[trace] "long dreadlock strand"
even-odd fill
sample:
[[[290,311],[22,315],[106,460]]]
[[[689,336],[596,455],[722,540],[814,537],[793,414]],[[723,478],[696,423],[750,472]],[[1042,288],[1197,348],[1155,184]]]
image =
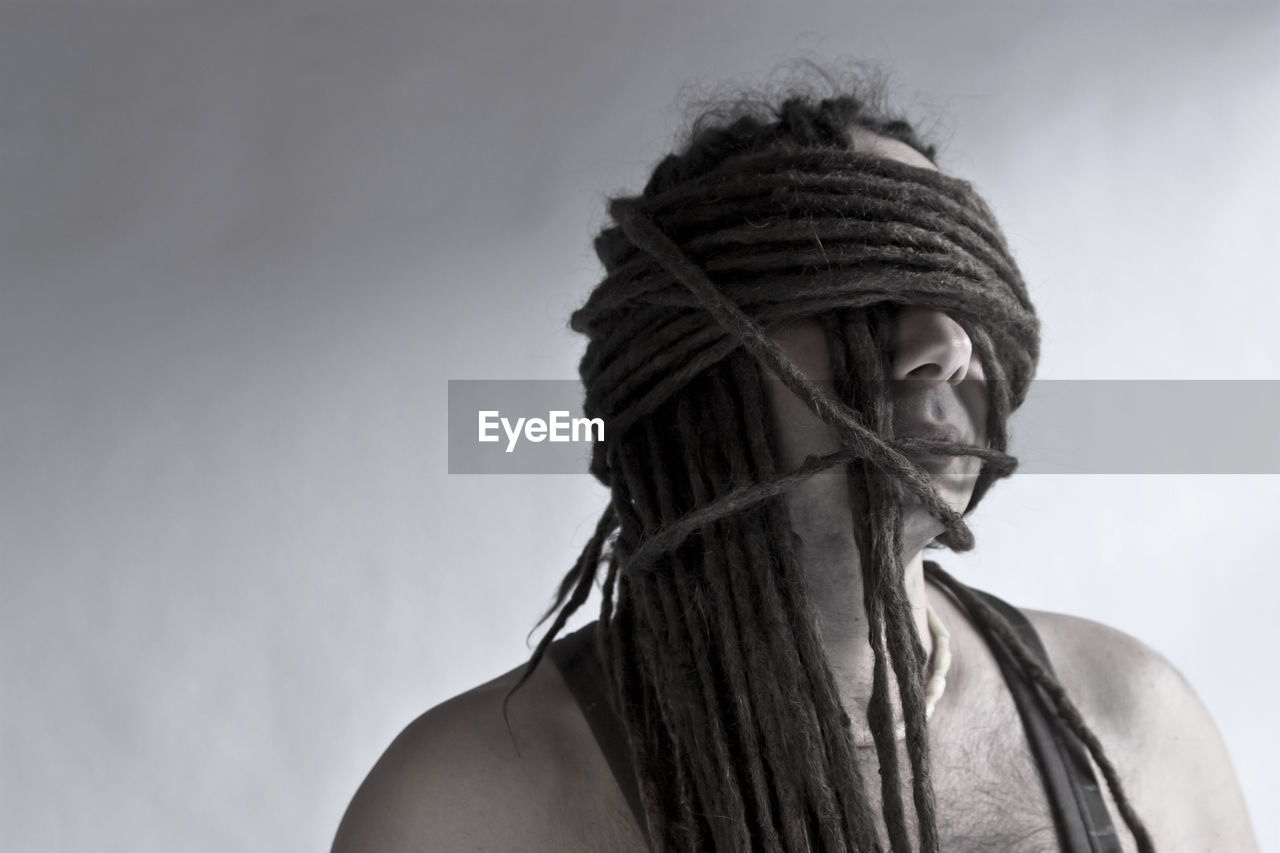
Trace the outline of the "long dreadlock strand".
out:
[[[687,674],[700,695],[687,709],[696,728],[712,732],[710,747],[717,774],[700,774],[696,779],[716,848],[748,850],[750,845],[740,780],[736,778],[737,765],[730,758],[726,727],[732,725],[733,709],[726,691],[719,686],[724,680],[715,669],[717,647],[710,640],[717,626],[716,611],[724,606],[724,600],[707,594],[706,589],[717,578],[714,569],[703,574],[679,564],[673,572],[654,581],[662,612],[668,623],[681,633],[672,640],[688,650],[695,668]],[[663,520],[674,519],[679,513],[671,490],[659,490],[658,505]],[[655,468],[661,471],[663,449],[650,424],[647,436]],[[696,460],[685,469],[692,500],[697,495],[696,480],[702,460]],[[677,420],[688,419],[688,398],[682,398],[676,408]],[[714,535],[713,528],[704,528],[702,541],[690,543],[690,551]]]
[[[735,735],[737,754],[734,768],[744,779],[753,807],[760,818],[758,840],[743,849],[775,850],[780,848],[778,806],[769,784],[770,774],[784,769],[773,740],[759,738],[760,724],[749,697],[764,692],[747,683],[748,673],[765,672],[759,640],[749,629],[744,633],[740,626],[740,607],[748,598],[737,589],[734,581],[740,579],[740,553],[735,543],[723,552],[705,543],[720,541],[741,542],[740,519],[730,518],[714,525],[720,530],[707,530],[703,552],[712,599],[720,605],[716,609],[719,629],[715,651],[723,657],[721,672],[732,703],[726,714],[726,724]],[[704,503],[711,495],[705,481],[703,460],[693,442],[685,445],[685,464],[690,476],[694,503]],[[714,465],[735,480],[742,481],[740,454],[718,455]],[[714,409],[731,410],[733,404],[726,396],[726,383],[721,377],[709,377],[714,396],[710,402]],[[689,418],[688,400],[682,400],[681,419]],[[792,810],[798,810],[800,803],[788,803]]]
[[[606,509],[599,520],[595,531],[576,564],[563,581],[557,594],[556,602],[544,617],[543,621],[559,608],[553,623],[536,648],[520,677],[504,698],[502,706],[504,721],[508,718],[509,703],[512,695],[529,679],[557,634],[567,622],[570,617],[588,598],[603,555],[606,539],[617,524],[615,512],[611,507]]]
[[[810,688],[828,758],[839,782],[837,790],[854,849],[860,851],[880,851],[880,846],[869,804],[866,799],[863,773],[850,732],[843,722],[847,718],[841,705],[834,680],[812,623],[804,619],[791,633],[798,639],[794,646]],[[734,469],[735,477],[772,477],[774,461],[763,421],[748,421],[748,455],[744,462],[751,466]],[[790,523],[784,507],[776,503],[763,508],[768,526],[744,527],[746,545],[769,554],[768,543],[790,536]],[[762,411],[765,407],[758,376],[744,357],[733,360],[732,384],[724,392],[741,395],[743,411]],[[769,577],[779,579],[790,602],[779,611],[792,614],[806,612],[803,583],[795,576],[799,569],[792,563],[789,569],[776,567]],[[784,549],[777,558],[787,562],[790,554]],[[750,613],[752,600],[741,602]]]
[[[923,693],[924,656],[904,586],[902,564],[902,502],[894,481],[878,471],[865,472],[870,509],[869,520],[879,519],[879,523],[869,523],[863,528],[870,535],[873,571],[871,581],[882,604],[887,656],[893,666],[903,718],[908,756],[912,769],[912,794],[922,852],[937,853],[938,843]],[[852,358],[840,360],[841,368],[848,369],[850,362],[863,368],[840,379],[864,399],[868,420],[879,434],[893,436],[893,422],[885,357],[888,347],[888,315],[882,309],[865,313],[837,330],[836,340],[844,343]]]
[[[889,598],[893,585],[900,585],[897,552],[893,547],[891,530],[902,523],[894,503],[885,500],[887,484],[878,482],[877,470],[860,462],[851,466],[847,484],[851,505],[854,509],[854,537],[858,548],[863,584],[863,600],[868,622],[868,637],[873,653],[872,692],[868,702],[867,719],[881,770],[882,808],[891,849],[911,850],[906,812],[904,804],[890,689],[892,614]],[[879,402],[886,392],[881,364],[884,355],[874,343],[866,314],[840,312],[827,323],[827,333],[831,343],[833,376],[837,390],[844,401],[857,405],[870,429],[881,429],[888,416]],[[905,709],[912,700],[899,684],[900,702]],[[850,369],[850,361],[868,368],[856,372]]]

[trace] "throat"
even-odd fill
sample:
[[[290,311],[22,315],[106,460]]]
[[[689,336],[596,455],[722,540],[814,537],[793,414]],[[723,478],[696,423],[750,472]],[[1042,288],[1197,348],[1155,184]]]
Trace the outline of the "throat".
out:
[[[847,572],[836,581],[828,572],[822,582],[809,584],[809,604],[819,638],[836,680],[836,685],[848,711],[865,709],[873,688],[875,654],[871,639],[875,635],[886,651],[892,648],[889,635],[891,616],[886,612],[874,630],[864,599],[863,579],[859,573]],[[930,630],[930,596],[940,593],[928,590],[924,578],[922,557],[918,556],[905,566],[906,642],[919,642],[926,661],[932,660],[937,630]],[[891,694],[898,693],[894,679]],[[889,678],[895,679],[890,667]]]

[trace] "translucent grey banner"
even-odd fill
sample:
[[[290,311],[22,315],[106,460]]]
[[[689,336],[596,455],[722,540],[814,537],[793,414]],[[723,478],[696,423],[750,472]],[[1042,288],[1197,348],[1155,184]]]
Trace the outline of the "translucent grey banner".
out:
[[[1025,404],[1010,418],[1010,453],[1019,459],[1019,474],[1244,475],[1280,475],[1280,380],[1039,380],[1033,383]],[[593,442],[599,440],[605,424],[582,417],[582,389],[578,380],[450,380],[448,384],[448,468],[450,474],[551,474],[586,473]]]

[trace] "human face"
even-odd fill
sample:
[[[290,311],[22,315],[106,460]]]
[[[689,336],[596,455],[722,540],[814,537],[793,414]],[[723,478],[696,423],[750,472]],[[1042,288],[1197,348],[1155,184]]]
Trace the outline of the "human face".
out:
[[[890,372],[892,381],[894,434],[896,438],[914,437],[987,447],[988,399],[985,372],[966,331],[944,312],[919,307],[901,308],[894,317],[890,353]],[[952,508],[961,513],[968,505],[982,462],[976,457],[916,452],[908,455],[929,473],[932,485]]]
[[[920,307],[905,307],[896,313],[893,334],[891,375],[894,382],[894,424],[896,437],[912,436],[987,447],[988,402],[984,369],[965,330],[945,313]],[[929,472],[933,486],[953,509],[961,513],[968,505],[982,460],[976,458],[917,453],[911,457]],[[936,172],[936,166],[919,152],[904,143],[859,127],[851,130],[853,149]]]
[[[935,439],[986,447],[988,406],[984,369],[965,330],[944,312],[911,305],[894,313],[890,353],[895,435]],[[779,394],[779,383],[770,383],[771,402],[781,433],[781,463],[785,471],[799,465],[807,455],[833,451],[838,444],[831,429],[809,414],[792,394]],[[978,458],[919,452],[910,456],[929,473],[932,485],[947,504],[960,513],[968,506],[981,464]],[[770,331],[790,358],[813,379],[831,380],[828,340],[816,320],[795,322]],[[919,152],[904,143],[861,128],[851,128],[852,149],[936,172],[936,166]]]
[[[944,312],[921,307],[903,307],[893,314],[887,358],[893,406],[894,438],[924,438],[986,447],[988,410],[985,372],[966,331]],[[765,383],[777,436],[778,462],[784,471],[799,467],[807,457],[833,452],[840,444],[834,429],[821,421],[779,381]],[[812,380],[829,383],[832,375],[829,341],[821,324],[815,319],[803,319],[770,331],[786,356]],[[978,458],[916,451],[908,455],[928,473],[931,484],[947,504],[960,513],[967,507],[982,463]],[[842,475],[835,469],[814,477],[805,511],[814,522],[847,500]]]

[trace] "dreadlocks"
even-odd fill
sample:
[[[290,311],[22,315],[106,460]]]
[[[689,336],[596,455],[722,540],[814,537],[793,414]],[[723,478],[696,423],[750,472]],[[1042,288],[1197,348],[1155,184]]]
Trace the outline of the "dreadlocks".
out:
[[[974,543],[962,516],[942,501],[907,453],[915,449],[977,456],[984,461],[969,507],[1015,466],[1006,451],[1006,418],[1024,399],[1038,359],[1038,324],[1022,280],[990,211],[968,184],[939,173],[854,151],[850,130],[858,127],[904,142],[933,160],[907,123],[885,118],[855,96],[788,98],[771,116],[754,112],[696,130],[686,149],[661,161],[641,195],[612,199],[612,223],[595,241],[607,275],[571,321],[590,341],[581,365],[587,416],[605,419],[607,440],[596,445],[590,470],[611,489],[611,503],[555,598],[553,624],[532,655],[526,679],[571,614],[583,604],[605,565],[599,630],[601,659],[634,757],[650,843],[658,851],[881,851],[883,847],[866,786],[880,771],[881,810],[890,850],[939,850],[923,693],[925,656],[911,617],[901,563],[903,505],[915,498],[946,527],[938,541],[960,551]],[[811,613],[782,492],[804,477],[846,463],[874,665],[868,716],[877,765],[860,757]],[[885,358],[892,309],[903,304],[943,310],[966,330],[989,375],[990,447],[894,439]],[[1050,696],[1056,711],[1089,748],[1141,850],[1151,845],[1100,745],[1051,674],[1038,664],[1000,615],[928,562],[930,577],[962,598],[990,642],[1006,647]],[[768,369],[840,435],[841,449],[785,473],[779,470],[761,384]],[[826,324],[835,375],[833,392],[808,379],[763,330],[782,321],[817,316]],[[896,690],[906,732],[911,806],[904,802],[891,694]]]

